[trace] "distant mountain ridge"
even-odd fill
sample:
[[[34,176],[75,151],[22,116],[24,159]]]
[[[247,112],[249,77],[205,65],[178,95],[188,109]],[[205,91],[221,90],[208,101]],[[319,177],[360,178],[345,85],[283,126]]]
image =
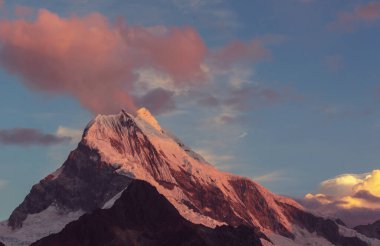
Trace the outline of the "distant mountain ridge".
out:
[[[239,226],[243,225],[265,234],[269,240],[261,238],[264,245],[303,245],[307,243],[317,245],[374,245],[380,241],[369,239],[331,220],[312,215],[294,200],[274,194],[250,179],[222,172],[218,170],[172,135],[164,131],[147,109],[140,109],[135,116],[123,111],[115,115],[99,115],[87,125],[77,149],[72,151],[62,167],[35,185],[25,199],[12,213],[8,221],[0,224],[0,240],[10,245],[27,245],[52,233],[56,233],[62,230],[66,224],[77,219],[82,215],[100,208],[110,208],[134,179],[146,181],[157,189],[176,209],[182,217],[194,224],[199,224],[211,228],[222,225]],[[52,217],[58,222],[48,227],[43,226]]]
[[[354,229],[366,236],[371,238],[375,238],[380,239],[380,220],[378,220],[371,224],[365,225],[361,225],[354,227]]]

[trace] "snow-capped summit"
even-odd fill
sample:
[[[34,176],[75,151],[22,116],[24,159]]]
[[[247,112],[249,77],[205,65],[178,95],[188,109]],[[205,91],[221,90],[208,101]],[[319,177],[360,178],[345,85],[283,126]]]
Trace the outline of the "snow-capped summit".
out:
[[[350,239],[340,233],[340,228],[335,221],[318,217],[309,213],[301,206],[291,199],[273,194],[262,186],[247,178],[219,171],[171,134],[163,130],[156,120],[147,109],[141,108],[135,116],[124,111],[114,115],[98,115],[86,127],[81,141],[62,166],[58,170],[35,185],[25,199],[12,213],[8,221],[0,225],[0,240],[11,245],[28,244],[51,233],[60,231],[65,224],[84,213],[90,212],[97,208],[110,208],[133,179],[144,180],[152,185],[177,209],[181,216],[193,223],[211,227],[226,224],[234,226],[243,225],[258,229],[267,235],[274,244],[284,245],[285,242],[303,245],[307,243],[315,245],[343,244],[348,245],[366,245],[363,239],[356,238]],[[48,227],[44,226],[51,216],[57,223]]]
[[[143,120],[147,123],[149,124],[158,131],[160,132],[162,131],[161,127],[155,117],[151,114],[149,110],[143,107],[137,110],[137,118]]]

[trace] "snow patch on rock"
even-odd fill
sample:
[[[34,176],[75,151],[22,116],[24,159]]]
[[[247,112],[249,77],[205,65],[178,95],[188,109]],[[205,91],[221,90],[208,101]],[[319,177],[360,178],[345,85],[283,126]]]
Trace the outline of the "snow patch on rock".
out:
[[[13,230],[7,226],[7,221],[0,222],[0,239],[5,245],[10,246],[20,246],[29,245],[33,242],[41,238],[60,231],[70,222],[78,219],[84,212],[80,210],[75,212],[62,210],[53,205],[51,205],[43,211],[36,214],[32,214],[28,215],[21,228]]]

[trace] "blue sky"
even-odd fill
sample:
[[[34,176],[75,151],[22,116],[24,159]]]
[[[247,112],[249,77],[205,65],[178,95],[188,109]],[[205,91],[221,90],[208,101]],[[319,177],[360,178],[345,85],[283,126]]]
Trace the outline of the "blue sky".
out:
[[[61,17],[84,16],[92,12],[98,12],[111,21],[123,16],[128,25],[178,27],[191,26],[199,35],[209,50],[216,50],[236,40],[243,43],[258,40],[264,49],[269,52],[264,58],[239,61],[227,67],[215,68],[211,81],[205,81],[202,90],[185,87],[194,93],[205,93],[219,98],[228,98],[232,85],[237,83],[240,88],[256,88],[249,96],[248,106],[232,109],[225,105],[213,106],[196,103],[198,96],[180,93],[174,98],[176,105],[173,109],[157,116],[163,127],[171,130],[186,143],[202,153],[218,166],[227,171],[254,178],[273,191],[282,194],[299,197],[316,190],[320,182],[343,173],[367,173],[379,167],[380,117],[379,107],[380,99],[380,33],[380,10],[375,8],[369,13],[360,10],[374,1],[330,1],[314,0],[254,1],[198,0],[120,1],[5,1],[1,8],[2,20],[8,21],[23,18],[33,21],[39,8],[44,8]],[[69,93],[56,93],[32,88],[18,70],[11,71],[2,65],[0,72],[0,129],[23,128],[35,128],[46,134],[56,134],[58,128],[82,129],[95,113]],[[71,149],[75,149],[76,143],[72,141],[52,146],[40,145],[16,145],[0,144],[0,219],[5,219],[29,191],[32,185],[61,165]],[[24,11],[21,17],[13,13],[17,5],[30,7],[30,12]],[[275,97],[266,96],[268,91],[277,93]],[[340,19],[344,12],[351,18]],[[230,120],[226,121],[220,120],[227,115]]]

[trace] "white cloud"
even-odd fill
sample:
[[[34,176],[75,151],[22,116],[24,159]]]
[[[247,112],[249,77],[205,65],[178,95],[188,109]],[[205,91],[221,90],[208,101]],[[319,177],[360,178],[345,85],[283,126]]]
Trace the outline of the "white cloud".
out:
[[[212,151],[203,149],[197,149],[194,151],[200,154],[200,155],[204,157],[206,161],[213,165],[222,170],[228,170],[232,168],[232,166],[230,163],[235,159],[234,156],[226,154],[221,154],[213,153]]]
[[[305,195],[305,199],[323,204],[335,204],[337,207],[346,209],[357,208],[380,209],[380,170],[373,170],[372,172],[361,174],[343,174],[322,182],[320,186],[317,194],[310,194]]]
[[[8,183],[8,181],[6,180],[0,179],[0,189],[4,188]]]
[[[218,4],[222,2],[221,0],[172,0],[173,4],[180,8],[188,9],[190,8],[194,10],[198,10],[198,9],[206,6],[207,5],[211,5]]]
[[[252,68],[248,68],[240,66],[235,66],[230,70],[229,75],[230,73],[229,80],[229,84],[234,88],[240,89],[243,85],[251,83],[254,72]]]
[[[244,138],[249,134],[245,131],[241,133],[238,137],[240,139]]]
[[[253,180],[257,182],[275,182],[281,180],[286,179],[286,178],[283,173],[278,171],[274,171],[269,173],[254,177],[252,177],[252,181]]]
[[[339,175],[331,179],[321,182],[318,192],[318,193],[325,194],[331,196],[335,196],[340,197],[352,194],[352,190],[354,186],[364,181],[362,180],[370,173],[367,173],[363,174],[345,174]]]
[[[208,127],[213,127],[218,128],[225,125],[226,123],[230,123],[236,119],[240,114],[240,112],[239,111],[234,109],[230,106],[228,106],[222,105],[220,109],[215,115],[211,115],[205,122]]]
[[[155,70],[153,69],[145,68],[138,71],[137,70],[138,79],[136,83],[137,87],[135,92],[141,95],[142,95],[146,93],[146,91],[152,90],[158,88],[164,88],[168,90],[173,91],[177,94],[181,92],[182,88],[175,86],[175,84],[172,78],[168,75],[164,73]]]
[[[380,170],[373,170],[373,172],[361,174],[343,174],[322,182],[316,194],[308,193],[300,202],[307,208],[326,215],[340,218],[347,224],[350,226],[372,223],[380,218]]]
[[[60,137],[68,137],[72,140],[69,141],[72,143],[77,143],[81,140],[82,134],[82,130],[70,128],[62,126],[59,126],[56,132],[56,135]]]

